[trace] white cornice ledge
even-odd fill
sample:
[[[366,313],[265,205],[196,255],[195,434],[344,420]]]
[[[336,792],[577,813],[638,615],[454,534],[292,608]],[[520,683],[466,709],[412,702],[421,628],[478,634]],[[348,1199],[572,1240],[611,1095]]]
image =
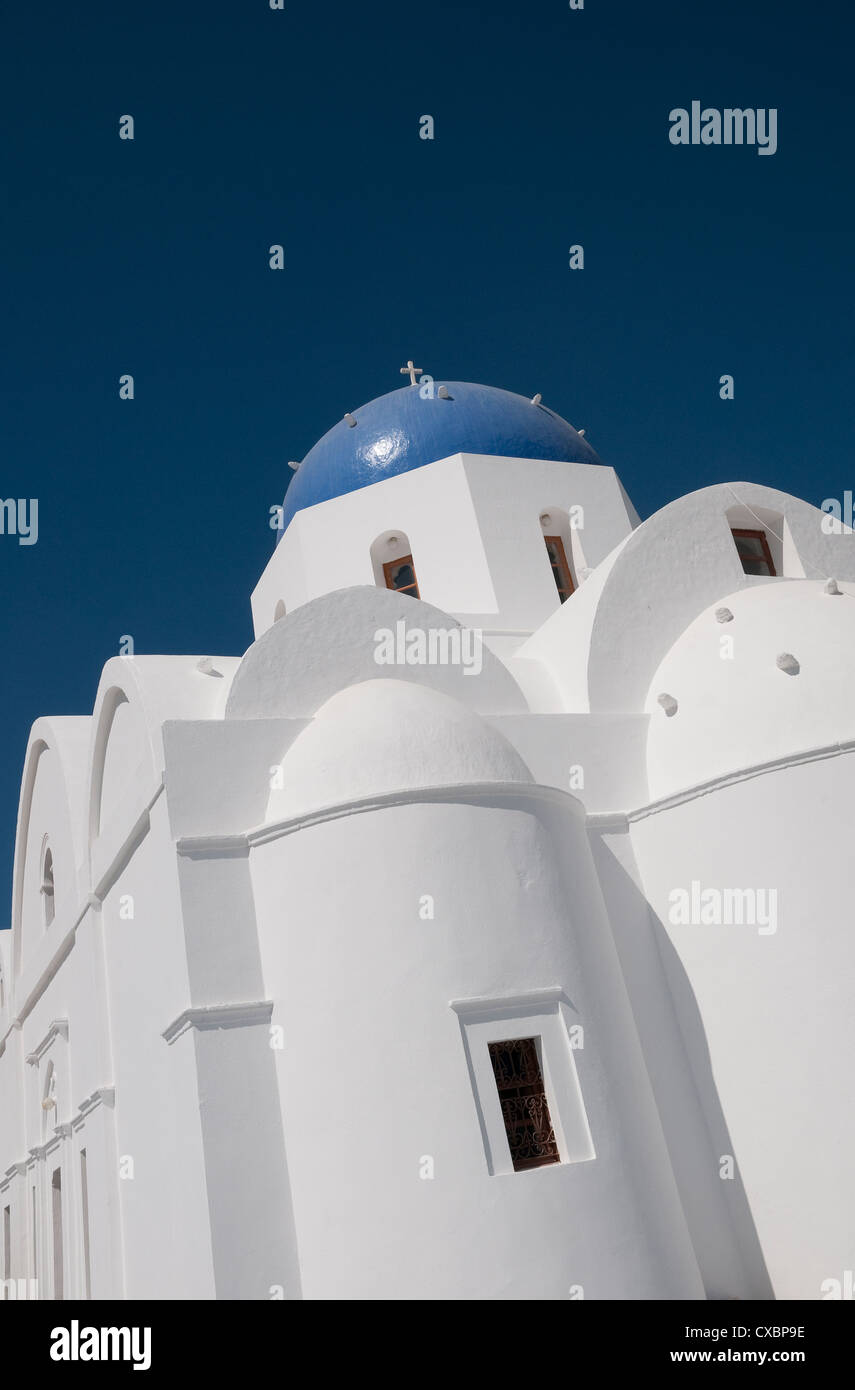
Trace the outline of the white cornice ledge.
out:
[[[26,1062],[31,1065],[37,1065],[56,1037],[60,1036],[67,1041],[69,1030],[67,1019],[61,1018],[51,1022],[48,1031],[35,1050],[26,1056]]]
[[[187,836],[177,839],[177,853],[184,857],[216,857],[245,855],[251,848],[323,822],[394,806],[427,802],[448,803],[497,801],[507,803],[530,801],[559,805],[584,820],[585,814],[583,804],[572,794],[541,783],[495,781],[417,787],[389,791],[323,807],[299,815],[260,825],[240,834]]]
[[[449,1007],[459,1016],[472,1021],[480,1019],[486,1020],[512,1013],[516,1015],[531,1012],[544,1013],[553,1010],[561,1003],[570,1005],[570,1001],[561,986],[552,986],[509,996],[475,997],[449,1001]]]
[[[166,1042],[170,1045],[192,1028],[203,1031],[251,1026],[269,1023],[274,1006],[272,1001],[255,1001],[249,1002],[211,1005],[186,1009],[161,1033]]]
[[[602,832],[627,830],[632,823],[678,807],[688,802],[730,786],[778,771],[843,755],[855,753],[855,740],[846,740],[784,755],[742,768],[734,769],[702,782],[687,787],[631,810],[595,812],[590,813],[587,818],[589,828]]]
[[[115,1086],[107,1086],[96,1089],[92,1094],[79,1104],[78,1109],[81,1116],[85,1116],[96,1107],[103,1104],[112,1109],[115,1104]]]

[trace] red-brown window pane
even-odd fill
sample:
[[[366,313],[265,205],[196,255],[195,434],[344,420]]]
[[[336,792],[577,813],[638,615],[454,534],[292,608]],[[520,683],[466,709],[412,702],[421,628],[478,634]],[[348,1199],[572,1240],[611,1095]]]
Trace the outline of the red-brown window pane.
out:
[[[488,1047],[498,1092],[514,1170],[518,1171],[561,1161],[551,1120],[534,1038],[492,1042]]]
[[[761,530],[733,529],[732,534],[745,574],[777,577],[765,532]]]
[[[560,536],[544,536],[545,543],[557,589],[562,603],[574,592],[574,586],[569,565],[567,561],[563,542]]]
[[[412,553],[399,559],[385,563],[383,567],[384,576],[387,588],[419,597],[419,592],[413,562]]]

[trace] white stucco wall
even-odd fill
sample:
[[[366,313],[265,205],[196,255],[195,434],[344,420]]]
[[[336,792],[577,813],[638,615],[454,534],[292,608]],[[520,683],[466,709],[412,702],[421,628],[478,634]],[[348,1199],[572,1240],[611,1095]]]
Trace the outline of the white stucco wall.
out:
[[[590,1298],[695,1298],[703,1295],[621,983],[600,913],[580,824],[565,821],[564,856],[575,884],[573,905],[565,902],[556,846],[536,810],[468,804],[464,793],[457,804],[413,804],[335,819],[261,845],[251,855],[266,986],[285,1039],[278,1067],[305,1297],[318,1298],[458,1298],[569,1298],[575,1284]],[[573,1022],[585,1026],[585,1048],[573,1054],[596,1158],[527,1172],[490,1175],[454,999],[508,999],[507,1036],[526,1036],[530,1023],[518,1016],[520,996],[554,986],[566,993]],[[434,920],[419,919],[420,897],[429,893],[436,903]],[[419,1178],[425,1155],[435,1163],[433,1179]]]
[[[855,1252],[851,1164],[855,1141],[855,1111],[847,1101],[855,1028],[851,999],[855,957],[849,901],[851,755],[843,753],[743,780],[633,823],[632,840],[686,1047],[710,1112],[719,1150],[734,1155],[777,1298],[820,1298],[823,1280],[842,1277]],[[674,925],[669,921],[670,893],[695,881],[705,889],[773,889],[777,895],[775,931],[745,924]]]

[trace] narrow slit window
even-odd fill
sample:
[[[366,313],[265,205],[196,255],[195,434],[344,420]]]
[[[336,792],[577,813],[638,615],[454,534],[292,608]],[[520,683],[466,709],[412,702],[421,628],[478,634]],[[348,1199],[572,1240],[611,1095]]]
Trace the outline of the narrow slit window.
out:
[[[61,1169],[57,1168],[52,1175],[52,1185],[53,1269],[54,1282],[53,1295],[55,1300],[60,1301],[64,1299],[63,1273],[64,1269],[62,1194]]]
[[[87,1300],[91,1299],[91,1270],[88,1181],[87,1156],[86,1149],[81,1149],[80,1156],[82,1218],[84,1269],[84,1284],[85,1296]]]
[[[561,603],[565,602],[574,591],[574,585],[562,538],[558,536],[545,536],[544,539],[552,570]]]
[[[747,575],[776,577],[776,571],[765,532],[761,530],[733,529],[732,534],[744,571]]]
[[[412,553],[397,559],[383,564],[383,571],[387,589],[409,594],[417,598],[420,598],[414,567]]]
[[[11,1279],[11,1206],[5,1206],[3,1213],[3,1277],[4,1283]],[[8,1296],[8,1291],[5,1287],[2,1295],[5,1300]]]
[[[54,920],[55,912],[55,899],[54,876],[52,850],[47,848],[44,857],[41,893],[43,898],[45,927],[49,927]]]
[[[561,1161],[547,1101],[535,1038],[525,1038],[489,1043],[488,1047],[514,1170],[519,1171]]]

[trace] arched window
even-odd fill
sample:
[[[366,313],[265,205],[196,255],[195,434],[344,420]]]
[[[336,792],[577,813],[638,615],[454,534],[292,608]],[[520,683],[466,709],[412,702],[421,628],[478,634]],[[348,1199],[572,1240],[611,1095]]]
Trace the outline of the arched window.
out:
[[[43,854],[42,879],[40,891],[43,898],[43,911],[45,928],[49,927],[54,920],[55,912],[54,869],[52,851],[46,843]]]
[[[573,534],[569,514],[563,508],[551,507],[540,515],[540,524],[548,557],[560,602],[564,603],[572,594],[576,587],[573,575]]]
[[[544,539],[559,597],[562,604],[574,591],[574,585],[562,538],[557,535],[545,535]]]
[[[57,1079],[54,1063],[50,1061],[45,1074],[42,1090],[42,1141],[46,1139],[57,1123]]]
[[[371,548],[371,555],[376,585],[419,598],[420,594],[415,571],[411,543],[403,531],[385,532],[376,539]]]
[[[274,623],[278,621],[286,615],[286,607],[284,601],[280,599],[277,601],[274,612]]]

